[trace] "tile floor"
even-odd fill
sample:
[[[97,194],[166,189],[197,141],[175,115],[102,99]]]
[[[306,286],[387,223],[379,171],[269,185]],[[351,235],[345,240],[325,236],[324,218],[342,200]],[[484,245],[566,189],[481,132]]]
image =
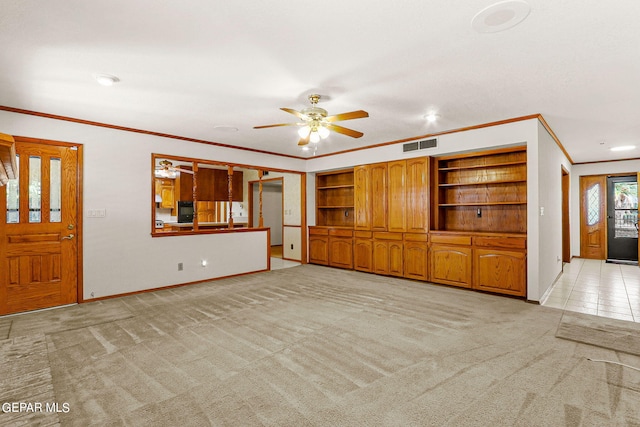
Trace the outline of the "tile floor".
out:
[[[571,263],[565,264],[563,273],[553,287],[542,305],[571,311],[636,322],[640,323],[640,268],[636,265],[629,265],[606,263],[605,261],[574,258]]]
[[[271,270],[275,270],[280,269],[292,267],[299,265],[301,265],[299,262],[284,260],[281,258],[275,257],[271,257]]]

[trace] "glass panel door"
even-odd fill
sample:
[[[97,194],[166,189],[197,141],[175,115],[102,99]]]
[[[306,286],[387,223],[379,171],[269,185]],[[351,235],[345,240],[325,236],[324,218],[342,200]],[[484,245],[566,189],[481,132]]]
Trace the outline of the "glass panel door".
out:
[[[627,177],[608,177],[608,213],[607,217],[608,225],[608,260],[613,261],[621,261],[638,262],[638,202],[637,179],[636,175]]]

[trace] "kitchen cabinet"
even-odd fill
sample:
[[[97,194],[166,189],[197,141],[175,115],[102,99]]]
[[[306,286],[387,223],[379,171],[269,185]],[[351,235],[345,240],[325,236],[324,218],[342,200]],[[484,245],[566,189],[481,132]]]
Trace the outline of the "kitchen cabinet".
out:
[[[159,196],[161,200],[158,205],[160,208],[169,209],[175,209],[175,182],[173,179],[169,179],[165,178],[163,179],[155,178],[155,192],[156,196]]]

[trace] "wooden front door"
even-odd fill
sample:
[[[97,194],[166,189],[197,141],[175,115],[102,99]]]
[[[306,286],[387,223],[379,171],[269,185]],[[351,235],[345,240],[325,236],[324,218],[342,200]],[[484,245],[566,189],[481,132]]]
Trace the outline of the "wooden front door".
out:
[[[18,176],[0,189],[0,315],[45,308],[78,302],[78,232],[77,215],[78,193],[78,154],[77,147],[65,145],[61,146],[31,142],[16,142],[16,151],[18,158]]]
[[[591,259],[605,259],[606,255],[606,227],[607,223],[605,214],[606,186],[606,176],[582,176],[580,179],[580,197],[581,201],[580,210],[580,225],[581,257]]]

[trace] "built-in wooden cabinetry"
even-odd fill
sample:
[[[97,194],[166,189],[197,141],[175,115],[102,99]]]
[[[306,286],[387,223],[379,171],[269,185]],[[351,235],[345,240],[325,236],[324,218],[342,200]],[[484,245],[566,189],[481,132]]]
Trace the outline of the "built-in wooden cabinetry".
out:
[[[155,193],[159,198],[158,207],[168,209],[175,209],[175,180],[166,178],[155,178]]]
[[[316,225],[321,226],[348,227],[353,229],[354,221],[354,176],[353,169],[344,170],[317,174],[316,179]]]
[[[310,227],[309,246],[310,262],[384,275],[395,276],[517,296],[526,296],[526,147],[517,147],[433,158],[424,157],[357,166],[353,169],[318,174],[316,180],[316,227]]]
[[[202,201],[229,201],[228,178],[228,173],[226,169],[199,168],[196,177],[197,181],[196,194],[197,200]],[[181,173],[179,179],[179,200],[186,201],[193,201],[193,175],[186,173]],[[232,201],[243,201],[243,171],[234,171],[232,179]],[[189,167],[182,167],[182,169],[192,169]]]
[[[527,187],[526,149],[520,147],[436,158],[434,171],[435,203],[432,229],[439,230],[472,231],[479,232],[526,233]]]

